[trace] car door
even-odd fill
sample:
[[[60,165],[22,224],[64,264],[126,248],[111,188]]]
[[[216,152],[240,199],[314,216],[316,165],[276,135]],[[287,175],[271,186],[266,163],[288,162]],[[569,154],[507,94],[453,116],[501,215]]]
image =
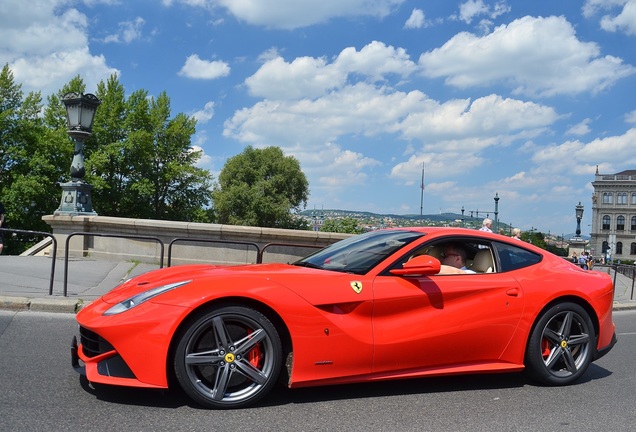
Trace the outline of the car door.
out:
[[[386,275],[376,277],[374,281],[374,305],[372,322],[374,339],[374,373],[388,373],[402,371],[420,371],[432,368],[454,367],[487,362],[497,362],[516,330],[523,307],[523,293],[517,281],[505,273],[470,274],[421,276],[414,277]]]

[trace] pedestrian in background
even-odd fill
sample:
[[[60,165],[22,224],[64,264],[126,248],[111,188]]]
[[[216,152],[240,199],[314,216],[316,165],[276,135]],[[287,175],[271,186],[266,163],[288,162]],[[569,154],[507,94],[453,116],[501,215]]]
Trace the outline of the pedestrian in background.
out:
[[[482,223],[482,227],[478,230],[492,233],[493,232],[491,226],[492,228],[492,220],[489,218],[485,218]]]
[[[521,240],[521,230],[518,228],[514,228],[512,231],[512,235],[511,237],[518,240]]]

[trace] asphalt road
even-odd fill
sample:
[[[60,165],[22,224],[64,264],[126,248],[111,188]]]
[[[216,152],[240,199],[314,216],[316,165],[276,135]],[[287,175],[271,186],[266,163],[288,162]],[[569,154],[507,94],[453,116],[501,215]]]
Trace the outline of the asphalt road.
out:
[[[430,431],[620,431],[636,429],[636,405],[633,400],[636,386],[636,310],[614,312],[619,341],[612,352],[591,366],[581,382],[572,386],[557,388],[540,387],[528,384],[520,374],[453,377],[321,388],[277,391],[266,403],[254,408],[230,411],[210,411],[193,406],[181,393],[113,388],[96,390],[80,379],[70,366],[69,342],[76,329],[74,314],[15,312],[0,310],[0,431],[210,431]]]

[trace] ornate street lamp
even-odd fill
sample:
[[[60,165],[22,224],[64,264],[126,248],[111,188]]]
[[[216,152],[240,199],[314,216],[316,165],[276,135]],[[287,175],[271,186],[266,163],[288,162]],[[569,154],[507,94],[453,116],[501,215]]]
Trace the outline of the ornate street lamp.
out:
[[[578,238],[580,238],[581,230],[580,225],[584,210],[584,206],[583,206],[580,201],[579,204],[575,206],[575,212],[577,221],[576,236]]]
[[[63,190],[60,206],[54,215],[97,215],[92,209],[91,196],[92,187],[84,181],[85,172],[83,146],[85,140],[91,136],[94,116],[101,102],[94,94],[66,93],[61,99],[66,108],[68,127],[67,132],[74,142],[74,154],[70,171],[72,181],[60,184]]]

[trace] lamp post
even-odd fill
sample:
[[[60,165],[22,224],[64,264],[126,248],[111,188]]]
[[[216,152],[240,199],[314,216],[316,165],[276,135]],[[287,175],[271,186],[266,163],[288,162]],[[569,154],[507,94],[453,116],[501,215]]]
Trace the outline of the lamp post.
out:
[[[83,147],[84,141],[92,135],[92,126],[95,113],[101,102],[94,94],[73,93],[66,93],[61,99],[66,108],[68,128],[67,132],[74,142],[74,154],[70,169],[71,182],[59,183],[63,191],[60,206],[54,215],[97,215],[92,209],[91,196],[92,186],[84,181],[85,172]]]
[[[497,192],[494,198],[495,206],[494,216],[495,228],[495,232],[497,233],[499,232],[498,221],[498,203],[500,198],[499,197]]]
[[[497,192],[494,198],[495,205],[494,214],[494,232],[499,233],[498,221],[499,223],[498,216],[499,211],[498,209],[498,205],[500,198]],[[488,219],[491,211],[470,210],[466,210],[470,213],[470,217],[472,220],[474,212],[479,220],[480,216],[480,211],[483,215],[485,212]],[[462,217],[464,214],[464,206],[462,206]]]
[[[583,206],[580,201],[579,204],[575,206],[575,212],[577,221],[576,236],[578,238],[580,238],[581,230],[580,224],[582,219],[584,210],[584,206]]]

